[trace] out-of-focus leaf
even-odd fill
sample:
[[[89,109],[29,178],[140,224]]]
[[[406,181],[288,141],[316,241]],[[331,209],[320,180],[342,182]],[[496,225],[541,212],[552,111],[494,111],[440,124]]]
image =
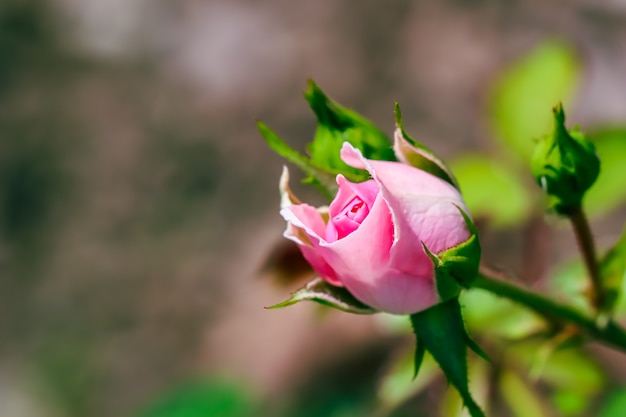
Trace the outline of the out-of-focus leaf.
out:
[[[565,300],[571,305],[589,314],[593,314],[585,294],[590,284],[587,275],[584,265],[580,259],[575,260],[561,265],[555,269],[549,281],[550,291],[557,299],[561,301]],[[605,254],[601,263],[602,275],[607,277],[609,281],[614,280],[609,286],[616,296],[614,310],[617,315],[621,315],[626,313],[626,297],[620,296],[626,292],[626,279],[624,279],[626,263],[626,242],[626,231],[625,231],[613,251],[611,249]]]
[[[503,398],[515,417],[539,417],[546,416],[541,400],[538,394],[528,386],[524,380],[520,376],[509,370],[504,370],[501,375],[499,382],[500,387]]]
[[[566,349],[555,353],[553,357],[547,363],[541,378],[555,385],[561,387],[574,389],[581,394],[585,392],[589,393],[598,391],[602,387],[604,379],[603,374],[600,367],[581,351],[577,349]]]
[[[573,348],[557,350],[553,355],[549,357],[544,366],[539,379],[561,389],[573,389],[581,395],[597,392],[602,386],[604,382],[603,374],[600,367],[580,350]],[[530,343],[518,346],[511,352],[511,356],[527,365],[534,361],[538,347],[536,343]]]
[[[464,316],[466,324],[471,333],[482,333],[486,337],[499,337],[505,339],[519,339],[545,329],[545,322],[538,316],[524,308],[492,293],[477,289],[472,289],[461,294],[461,301],[464,308]]]
[[[378,392],[378,398],[383,409],[387,410],[391,410],[411,397],[419,393],[431,383],[438,374],[438,367],[433,358],[427,352],[423,359],[419,374],[414,379],[414,356],[411,348],[406,350],[395,362],[384,375],[380,382]]]
[[[585,267],[580,259],[576,259],[559,266],[553,272],[548,283],[551,292],[557,301],[565,301],[569,304],[587,313],[592,313],[586,294],[589,284]]]
[[[552,355],[545,359],[540,373],[537,377],[538,382],[551,386],[554,393],[552,401],[554,406],[558,407],[561,414],[574,411],[581,404],[566,400],[571,397],[577,397],[583,400],[582,405],[587,406],[593,396],[599,393],[604,384],[604,376],[600,367],[580,350],[573,348],[565,348],[555,351]],[[541,346],[538,342],[529,342],[516,345],[507,351],[507,361],[509,365],[519,369],[532,369],[534,363],[537,359],[537,353]]]
[[[620,297],[626,271],[626,228],[620,239],[606,254],[601,261],[600,266],[600,271],[602,283],[602,290],[604,294],[604,303],[603,310],[611,313],[613,309]]]
[[[616,392],[611,395],[598,415],[598,417],[621,417],[626,416],[626,388]]]
[[[550,109],[559,102],[568,103],[573,97],[581,75],[581,61],[573,49],[565,43],[553,40],[549,40],[541,43],[507,69],[496,81],[490,95],[488,105],[489,120],[497,138],[509,149],[513,150],[526,161],[530,159],[534,145],[533,141],[550,131],[551,123]]]
[[[180,387],[160,398],[136,415],[136,417],[205,417],[209,416],[232,417],[251,417],[257,414],[253,410],[253,402],[248,393],[242,390],[241,386],[235,384],[215,381],[201,381],[188,384]]]
[[[466,203],[470,211],[475,218],[485,217],[491,221],[493,225],[502,227],[511,226],[522,223],[528,216],[532,199],[529,192],[517,175],[509,166],[485,155],[469,154],[460,157],[452,161],[450,165],[457,178]]]
[[[362,303],[343,287],[337,287],[330,284],[321,278],[315,278],[304,287],[293,293],[289,299],[275,305],[266,308],[270,309],[283,308],[306,300],[313,301],[347,312],[358,314],[370,314],[377,313],[378,311]]]
[[[626,203],[626,188],[624,185],[624,161],[626,161],[626,127],[591,132],[588,136],[594,144],[601,163],[600,175],[595,183],[588,192],[583,202],[585,210],[590,216],[600,216],[614,209],[620,205]]]
[[[561,416],[580,416],[585,410],[588,407],[589,399],[575,392],[560,390],[554,394],[553,401]]]

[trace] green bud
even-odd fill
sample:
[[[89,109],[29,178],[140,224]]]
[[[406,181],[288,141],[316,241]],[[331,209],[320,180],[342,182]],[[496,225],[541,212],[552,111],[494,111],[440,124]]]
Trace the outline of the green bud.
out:
[[[560,215],[568,215],[581,208],[583,198],[585,193],[593,184],[599,175],[600,163],[593,144],[576,128],[568,131],[565,126],[565,116],[562,105],[560,104],[553,109],[555,125],[552,134],[545,137],[537,145],[531,163],[531,169],[536,180],[548,195],[550,208]]]

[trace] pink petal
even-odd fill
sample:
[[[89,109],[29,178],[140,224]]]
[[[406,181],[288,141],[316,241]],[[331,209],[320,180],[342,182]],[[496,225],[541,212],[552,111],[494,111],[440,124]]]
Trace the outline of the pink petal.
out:
[[[393,221],[394,237],[387,269],[394,272],[383,273],[371,283],[366,277],[352,283],[344,278],[345,285],[359,297],[357,291],[365,293],[369,290],[369,299],[363,301],[375,306],[383,305],[385,311],[395,312],[407,310],[418,311],[437,302],[436,292],[434,288],[434,265],[422,249],[422,241],[432,252],[437,253],[466,241],[471,236],[459,209],[467,210],[457,189],[445,181],[422,170],[397,162],[366,160],[360,152],[348,143],[344,143],[341,152],[341,157],[347,164],[357,168],[366,169],[378,184],[382,195],[390,211]]]
[[[327,241],[331,242],[344,237],[358,228],[364,217],[367,216],[379,192],[379,188],[376,182],[371,180],[360,183],[351,183],[341,174],[337,176],[338,192],[329,207],[329,221],[326,227],[326,232],[325,236]],[[366,207],[360,210],[358,214],[354,219],[343,216],[342,213],[350,203],[357,199],[363,202]]]
[[[393,242],[393,226],[389,209],[380,194],[376,199],[369,214],[355,231],[343,238],[333,242],[320,242],[321,247],[327,249],[323,255],[333,267],[343,283],[356,298],[369,305],[376,307],[375,301],[377,297],[379,283],[378,281],[388,268],[389,263],[390,249]]]
[[[324,279],[333,285],[339,286],[343,286],[335,271],[326,260],[324,256],[325,250],[319,246],[324,241],[322,237],[325,232],[325,226],[324,221],[319,211],[313,207],[307,204],[290,205],[279,212],[288,223],[287,228],[284,233],[284,237],[297,243],[303,255],[317,273]]]

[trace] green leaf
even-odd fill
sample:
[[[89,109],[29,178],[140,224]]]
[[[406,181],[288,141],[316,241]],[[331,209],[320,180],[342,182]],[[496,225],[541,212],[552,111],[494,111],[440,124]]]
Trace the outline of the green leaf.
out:
[[[183,385],[168,393],[136,415],[138,417],[204,417],[209,416],[232,417],[251,417],[258,414],[253,410],[252,401],[247,392],[242,391],[241,386],[236,384],[219,381],[199,381]]]
[[[304,95],[318,119],[317,130],[313,142],[308,145],[307,149],[311,157],[311,162],[315,165],[326,171],[334,173],[341,173],[353,181],[363,181],[369,178],[369,174],[365,171],[350,167],[343,162],[340,157],[340,150],[344,142],[348,142],[361,151],[366,158],[371,159],[396,161],[389,138],[371,122],[359,114],[340,105],[328,97],[314,82],[310,80]]]
[[[548,282],[550,293],[555,294],[558,301],[565,301],[579,310],[589,314],[593,313],[589,304],[586,294],[588,290],[589,282],[584,264],[581,259],[576,259],[558,266],[551,275],[551,278]]]
[[[523,339],[529,335],[545,331],[545,320],[523,307],[497,295],[480,289],[472,289],[461,294],[461,300],[464,307],[464,317],[467,328],[473,333],[480,333],[484,337],[511,340]]]
[[[454,160],[450,165],[452,170],[456,173],[465,202],[469,210],[475,218],[487,218],[494,227],[505,227],[514,226],[522,223],[527,219],[530,212],[532,199],[519,174],[511,168],[511,165],[494,158],[479,154],[466,154]]]
[[[569,347],[555,350],[550,356],[546,357],[540,373],[534,377],[535,382],[548,387],[554,394],[553,401],[554,405],[560,408],[561,414],[565,414],[568,410],[576,408],[578,404],[566,400],[574,396],[584,399],[584,404],[587,408],[593,397],[603,390],[604,380],[602,369],[587,355],[581,349]],[[538,358],[538,354],[545,345],[531,340],[524,343],[520,343],[508,349],[506,362],[509,368],[528,369],[532,370]]]
[[[333,175],[314,165],[309,159],[292,148],[286,143],[273,131],[266,125],[259,121],[257,124],[259,131],[271,149],[297,166],[306,174],[309,176],[305,181],[315,186],[329,199],[334,198],[337,188]]]
[[[587,407],[593,396],[601,392],[604,382],[604,377],[601,368],[579,349],[569,348],[557,351],[547,360],[542,372],[540,380],[545,383],[553,386],[555,390],[555,394],[562,397],[568,394],[587,399],[586,403]]]
[[[597,217],[609,212],[626,202],[626,187],[624,187],[623,175],[624,163],[626,159],[626,127],[603,129],[587,134],[594,144],[602,165],[599,177],[587,194],[583,203],[586,211],[590,216]]]
[[[626,389],[621,389],[611,395],[598,415],[598,417],[622,417],[626,415]]]
[[[446,164],[424,145],[416,141],[408,135],[404,129],[402,118],[402,114],[398,103],[396,102],[394,106],[394,110],[396,122],[396,131],[394,134],[394,149],[397,156],[405,163],[421,169],[449,183],[458,189],[458,185],[454,176]]]
[[[562,416],[580,416],[588,408],[589,399],[585,397],[581,397],[578,393],[564,390],[559,390],[553,396],[553,402]]]
[[[611,313],[620,297],[626,271],[626,228],[625,228],[620,239],[606,254],[600,262],[600,272],[602,283],[602,290],[604,294],[605,305],[601,306],[602,311]]]
[[[626,300],[622,295],[626,289],[626,247],[626,227],[620,238],[611,249],[606,252],[600,262],[600,271],[606,298],[608,303],[603,311],[614,311],[619,315],[626,313]],[[587,301],[586,293],[589,284],[584,265],[580,259],[577,259],[559,266],[555,270],[549,282],[551,293],[558,294],[561,299],[566,298],[568,303],[589,314],[592,314]]]
[[[378,311],[362,303],[358,300],[345,288],[331,285],[321,278],[315,278],[304,287],[293,293],[289,299],[275,305],[266,308],[270,309],[283,308],[306,300],[313,301],[347,312],[358,314],[373,314],[378,312]]]
[[[506,148],[514,151],[526,161],[530,160],[533,149],[533,139],[537,139],[550,130],[552,119],[549,111],[559,100],[567,104],[573,97],[582,72],[581,61],[573,49],[568,45],[558,41],[551,40],[542,42],[505,71],[497,80],[494,85],[488,100],[488,112],[489,120],[497,137]]]
[[[402,353],[393,363],[391,367],[385,372],[379,384],[378,397],[380,404],[387,410],[391,410],[410,398],[425,390],[439,374],[437,365],[430,354],[425,354],[420,368],[420,372],[418,376],[414,378],[415,368],[414,354],[409,351]],[[381,415],[387,415],[391,413],[381,413]]]
[[[469,336],[465,329],[461,313],[461,308],[457,298],[452,299],[410,316],[416,338],[419,346],[429,352],[439,365],[449,381],[458,391],[472,417],[484,417],[483,413],[472,397],[468,387],[466,349],[467,351]]]
[[[518,375],[508,370],[504,370],[501,375],[499,382],[502,396],[513,413],[512,414],[517,417],[539,417],[546,416],[539,395],[529,387],[527,383]]]

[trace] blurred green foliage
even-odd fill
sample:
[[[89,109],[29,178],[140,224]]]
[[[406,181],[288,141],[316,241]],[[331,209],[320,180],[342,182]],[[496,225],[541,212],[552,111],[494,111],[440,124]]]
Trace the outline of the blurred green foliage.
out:
[[[258,415],[255,411],[255,402],[241,384],[217,380],[203,380],[185,384],[176,388],[170,392],[162,395],[153,404],[146,407],[146,409],[136,414],[136,417],[253,417]]]
[[[458,178],[460,188],[464,196],[464,200],[475,218],[488,218],[494,227],[504,227],[518,225],[529,216],[533,201],[532,194],[509,166],[495,158],[480,154],[463,154],[452,161],[451,168]]]
[[[626,188],[623,181],[624,169],[624,161],[626,161],[626,127],[604,127],[600,126],[589,132],[589,138],[594,144],[601,163],[600,175],[585,197],[584,206],[587,213],[596,217],[607,214],[626,202]]]
[[[623,417],[626,413],[626,389],[620,389],[619,391],[613,392],[607,400],[603,408],[598,415],[598,417]]]
[[[377,381],[380,376],[381,364],[385,363],[399,340],[387,340],[383,339],[354,349],[341,356],[318,367],[303,381],[294,386],[290,396],[280,400],[282,410],[270,414],[285,417],[339,417],[370,416],[377,407]]]
[[[494,138],[507,150],[513,151],[526,162],[530,160],[534,148],[533,139],[537,139],[549,132],[552,124],[552,117],[549,110],[561,101],[567,106],[571,103],[582,73],[582,63],[574,50],[566,43],[554,40],[542,42],[498,76],[494,83],[490,93],[488,105],[488,119],[495,134]]]

